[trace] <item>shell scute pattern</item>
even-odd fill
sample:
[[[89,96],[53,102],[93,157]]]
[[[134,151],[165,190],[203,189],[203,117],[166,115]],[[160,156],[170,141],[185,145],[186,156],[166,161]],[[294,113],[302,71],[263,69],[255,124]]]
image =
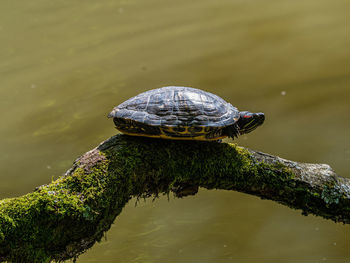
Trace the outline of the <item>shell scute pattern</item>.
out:
[[[131,119],[135,121],[149,125],[158,126],[162,126],[177,127],[181,126],[186,127],[194,126],[223,127],[233,124],[239,117],[239,113],[237,109],[216,95],[193,88],[181,87],[166,87],[158,89],[152,90],[140,94],[128,100],[116,107],[112,112],[112,117]]]

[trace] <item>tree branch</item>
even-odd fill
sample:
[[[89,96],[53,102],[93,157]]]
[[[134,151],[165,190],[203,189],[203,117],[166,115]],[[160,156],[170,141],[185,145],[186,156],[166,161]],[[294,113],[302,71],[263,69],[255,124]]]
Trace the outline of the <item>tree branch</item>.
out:
[[[336,222],[350,223],[350,180],[337,176],[327,164],[307,164],[290,161],[274,156],[250,150],[231,144],[211,142],[162,140],[130,137],[121,135],[116,135],[102,143],[96,148],[86,153],[74,162],[73,167],[57,180],[49,184],[38,187],[34,192],[17,198],[0,200],[0,261],[19,262],[48,262],[52,260],[60,261],[77,256],[102,238],[124,206],[133,196],[144,197],[172,192],[179,197],[197,193],[198,188],[233,190],[255,195],[265,199],[273,200],[293,208],[302,210],[303,214],[311,213]]]

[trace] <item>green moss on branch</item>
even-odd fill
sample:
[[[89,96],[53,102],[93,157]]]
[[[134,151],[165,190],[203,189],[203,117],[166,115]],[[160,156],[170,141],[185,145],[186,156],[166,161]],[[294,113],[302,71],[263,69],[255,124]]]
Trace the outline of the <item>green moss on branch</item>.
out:
[[[66,174],[50,184],[39,187],[35,192],[19,197],[0,201],[0,261],[25,262],[49,262],[53,260],[59,261],[75,257],[101,239],[119,213],[131,197],[156,195],[173,191],[178,197],[196,193],[197,188],[236,190],[276,201],[293,208],[302,209],[304,214],[311,213],[330,219],[346,223],[350,223],[349,202],[349,181],[336,175],[324,165],[302,164],[285,160],[280,158],[244,149],[233,144],[206,142],[156,140],[144,138],[135,138],[118,135],[106,141],[96,148],[80,157]]]

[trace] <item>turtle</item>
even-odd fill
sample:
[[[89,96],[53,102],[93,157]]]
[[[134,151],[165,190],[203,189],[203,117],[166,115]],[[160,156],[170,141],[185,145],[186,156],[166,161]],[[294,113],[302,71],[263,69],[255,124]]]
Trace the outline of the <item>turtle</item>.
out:
[[[169,86],[160,88],[149,90],[129,99],[117,106],[108,114],[108,118],[112,118],[117,129],[121,132],[127,135],[177,140],[188,140],[219,141],[227,136],[233,139],[239,135],[248,133],[264,123],[265,117],[263,112],[255,113],[247,111],[240,111],[235,107],[217,95],[199,89],[188,87]]]

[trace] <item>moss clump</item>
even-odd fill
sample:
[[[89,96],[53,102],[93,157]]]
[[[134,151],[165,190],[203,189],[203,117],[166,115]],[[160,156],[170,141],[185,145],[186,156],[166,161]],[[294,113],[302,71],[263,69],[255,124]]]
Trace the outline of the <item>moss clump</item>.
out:
[[[283,191],[289,181],[293,181],[294,175],[290,169],[280,163],[270,164],[262,162],[258,162],[254,159],[249,151],[234,144],[228,144],[212,142],[158,140],[143,138],[131,138],[126,136],[119,147],[111,148],[105,153],[108,159],[111,160],[110,172],[120,169],[124,176],[124,180],[129,180],[130,192],[134,195],[143,195],[147,196],[151,194],[163,193],[167,193],[172,190],[174,185],[195,185],[209,189],[217,189],[236,190],[246,192],[254,192],[254,188],[261,196],[264,192],[271,191],[277,192]]]
[[[82,168],[77,168],[71,175],[62,177],[48,185],[42,186],[34,192],[18,198],[2,200],[0,204],[0,253],[2,261],[21,262],[48,262],[52,260],[62,260],[77,255],[82,249],[79,243],[84,237],[87,248],[100,239],[105,231],[109,228],[112,221],[129,199],[129,195],[117,194],[114,190],[118,185],[114,177],[106,174],[109,161],[106,160],[95,164],[88,173]]]

